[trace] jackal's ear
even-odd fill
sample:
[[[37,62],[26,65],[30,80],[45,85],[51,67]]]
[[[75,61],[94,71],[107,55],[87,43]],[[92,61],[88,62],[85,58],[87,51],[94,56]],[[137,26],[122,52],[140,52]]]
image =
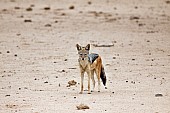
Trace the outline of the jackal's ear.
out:
[[[84,48],[89,51],[90,49],[90,44],[89,44]]]
[[[81,45],[80,47],[77,43],[76,46],[78,51],[81,50]]]

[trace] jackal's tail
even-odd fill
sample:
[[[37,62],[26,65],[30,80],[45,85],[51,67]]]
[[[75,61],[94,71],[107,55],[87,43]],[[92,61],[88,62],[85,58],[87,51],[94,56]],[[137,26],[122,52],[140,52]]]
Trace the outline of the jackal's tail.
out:
[[[106,76],[103,65],[102,64],[101,69],[100,78],[102,79],[103,85],[106,86]],[[106,88],[107,87],[105,87],[105,88]]]

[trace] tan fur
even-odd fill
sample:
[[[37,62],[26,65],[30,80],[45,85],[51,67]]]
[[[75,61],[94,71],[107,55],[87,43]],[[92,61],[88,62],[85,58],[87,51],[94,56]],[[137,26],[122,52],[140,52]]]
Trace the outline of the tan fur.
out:
[[[91,64],[88,60],[88,56],[86,56],[86,53],[88,53],[90,48],[90,47],[89,45],[89,49],[86,49],[88,45],[86,47],[82,47],[77,44],[77,49],[80,55],[78,62],[79,61],[80,72],[81,74],[81,89],[80,94],[84,93],[83,92],[83,87],[84,73],[86,72],[88,76],[88,94],[90,94],[91,93],[90,88],[90,79],[92,79],[93,85],[93,91],[95,87],[94,73],[96,74],[98,81],[98,92],[100,92],[100,76],[102,64],[102,61],[100,56]]]

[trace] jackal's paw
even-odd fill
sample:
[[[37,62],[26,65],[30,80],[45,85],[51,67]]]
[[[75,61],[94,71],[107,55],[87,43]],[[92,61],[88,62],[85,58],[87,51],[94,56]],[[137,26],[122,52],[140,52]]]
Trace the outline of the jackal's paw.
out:
[[[79,92],[79,94],[82,94],[84,92]]]

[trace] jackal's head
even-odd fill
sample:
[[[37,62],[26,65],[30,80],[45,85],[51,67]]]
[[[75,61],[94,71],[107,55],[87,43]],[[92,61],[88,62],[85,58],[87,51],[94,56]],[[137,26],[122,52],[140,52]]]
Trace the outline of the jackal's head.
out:
[[[88,60],[88,56],[90,48],[90,44],[89,44],[85,47],[79,46],[81,45],[76,44],[76,45],[78,52],[79,56],[79,60]]]

